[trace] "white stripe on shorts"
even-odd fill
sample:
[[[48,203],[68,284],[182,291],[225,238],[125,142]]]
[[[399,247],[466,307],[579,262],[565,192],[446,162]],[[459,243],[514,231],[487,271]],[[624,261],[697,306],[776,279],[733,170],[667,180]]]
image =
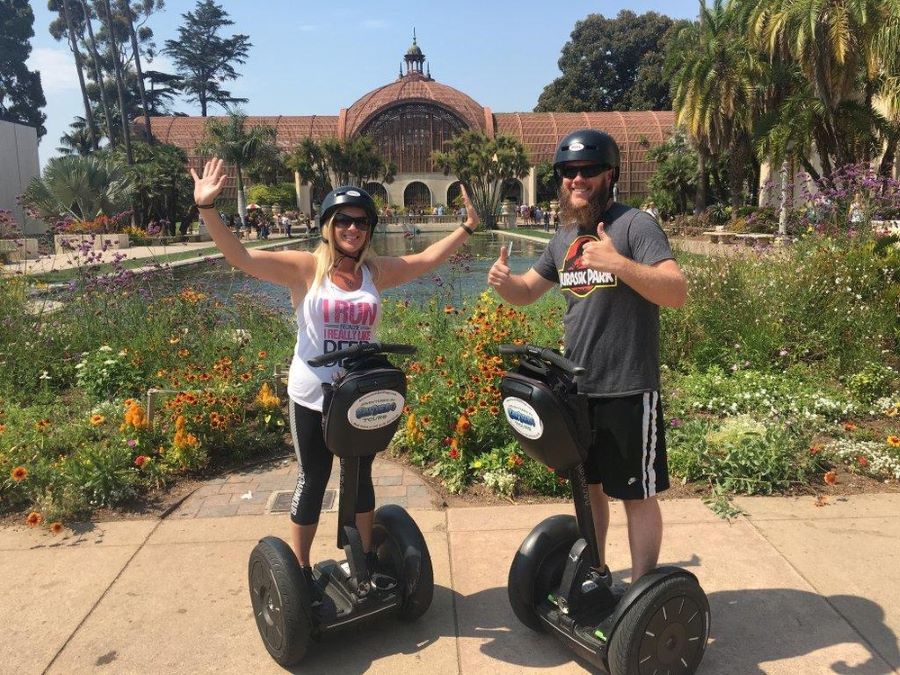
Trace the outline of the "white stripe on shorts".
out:
[[[644,499],[656,495],[656,481],[655,464],[656,454],[658,414],[657,416],[658,392],[654,391],[643,393],[642,442],[643,493]]]

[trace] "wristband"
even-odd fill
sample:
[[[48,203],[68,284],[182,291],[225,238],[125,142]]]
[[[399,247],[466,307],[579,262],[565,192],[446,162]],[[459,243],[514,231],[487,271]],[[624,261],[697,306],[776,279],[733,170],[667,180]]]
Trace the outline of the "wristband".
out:
[[[195,204],[195,206],[199,209],[208,209],[213,208],[215,207],[215,203],[212,203],[208,204]]]
[[[474,234],[474,229],[470,227],[465,224],[461,224],[460,227],[462,229],[470,236]]]

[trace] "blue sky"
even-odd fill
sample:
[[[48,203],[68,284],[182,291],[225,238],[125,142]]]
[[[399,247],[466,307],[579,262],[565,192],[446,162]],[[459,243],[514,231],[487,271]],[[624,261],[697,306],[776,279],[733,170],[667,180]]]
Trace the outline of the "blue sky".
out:
[[[696,0],[597,3],[578,0],[557,3],[540,0],[503,1],[463,0],[453,3],[334,0],[301,1],[275,0],[218,0],[235,22],[228,32],[249,34],[252,44],[246,64],[238,67],[240,78],[225,85],[233,94],[250,99],[242,108],[250,115],[335,115],[365,93],[396,78],[406,49],[411,45],[413,28],[435,79],[463,91],[495,112],[531,111],[544,87],[560,74],[556,62],[577,21],[594,12],[612,18],[623,8],[639,13],[654,11],[676,18],[696,19],[699,5]],[[46,29],[52,19],[44,0],[32,2],[35,14],[33,49],[28,67],[40,70],[46,99],[47,133],[39,147],[41,165],[56,154],[55,147],[75,115],[83,113],[73,58],[63,42],[54,41]],[[166,39],[175,39],[183,14],[195,8],[195,0],[167,0],[165,9],[149,18],[159,48]],[[144,68],[174,72],[169,59],[162,55]],[[199,106],[181,102],[175,109],[191,114],[199,114]],[[217,106],[209,114],[222,114]]]

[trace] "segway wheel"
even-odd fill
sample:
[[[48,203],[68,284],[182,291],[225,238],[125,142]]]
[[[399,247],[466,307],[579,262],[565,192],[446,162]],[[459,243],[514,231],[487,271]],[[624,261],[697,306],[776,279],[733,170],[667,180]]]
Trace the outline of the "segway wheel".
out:
[[[267,650],[275,661],[282,666],[292,666],[304,657],[311,640],[313,624],[310,594],[303,574],[292,550],[285,542],[275,537],[266,537],[259,542],[253,550],[249,560],[248,571],[251,601],[258,629]]]
[[[434,586],[432,565],[429,552],[423,536],[418,526],[404,508],[390,504],[381,507],[375,511],[372,540],[380,564],[384,564],[397,579],[403,590],[403,599],[399,614],[400,618],[407,621],[418,619],[429,607],[432,601]]]
[[[557,515],[546,519],[534,528],[519,548],[510,567],[507,587],[510,604],[517,618],[525,625],[535,631],[542,632],[546,629],[536,609],[561,582],[570,548],[581,537],[575,517],[566,515]]]
[[[666,578],[650,589],[630,607],[612,635],[608,656],[611,675],[648,675],[654,673],[690,674],[696,672],[705,651],[709,629],[709,605],[705,594],[695,579],[687,576],[675,576]]]

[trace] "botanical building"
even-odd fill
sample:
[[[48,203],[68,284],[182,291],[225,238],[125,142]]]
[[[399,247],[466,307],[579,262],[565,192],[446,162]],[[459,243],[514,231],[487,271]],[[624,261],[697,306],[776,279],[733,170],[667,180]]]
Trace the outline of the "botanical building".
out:
[[[460,187],[454,176],[445,176],[433,166],[431,155],[434,150],[443,150],[445,141],[466,130],[477,130],[487,135],[506,134],[516,138],[525,146],[532,167],[528,176],[507,188],[506,194],[519,203],[534,204],[537,189],[535,168],[539,163],[551,160],[558,140],[577,128],[590,127],[605,131],[615,138],[622,152],[622,168],[618,186],[620,200],[639,198],[647,193],[647,183],[655,169],[655,164],[646,158],[648,150],[661,143],[670,135],[674,122],[674,113],[667,111],[565,113],[542,113],[496,112],[459,90],[435,80],[425,65],[425,56],[414,39],[404,58],[405,68],[396,79],[365,94],[335,115],[289,116],[250,116],[247,124],[265,124],[276,128],[278,146],[290,150],[307,137],[316,140],[332,137],[346,140],[362,134],[370,135],[386,159],[394,162],[398,169],[393,183],[369,183],[365,187],[374,194],[379,194],[391,204],[423,209],[439,204],[450,204]],[[206,117],[153,117],[151,123],[154,137],[159,141],[176,145],[187,151],[192,166],[199,167],[203,160],[194,150],[203,136]],[[309,187],[297,181],[298,206],[308,214],[311,208]]]

